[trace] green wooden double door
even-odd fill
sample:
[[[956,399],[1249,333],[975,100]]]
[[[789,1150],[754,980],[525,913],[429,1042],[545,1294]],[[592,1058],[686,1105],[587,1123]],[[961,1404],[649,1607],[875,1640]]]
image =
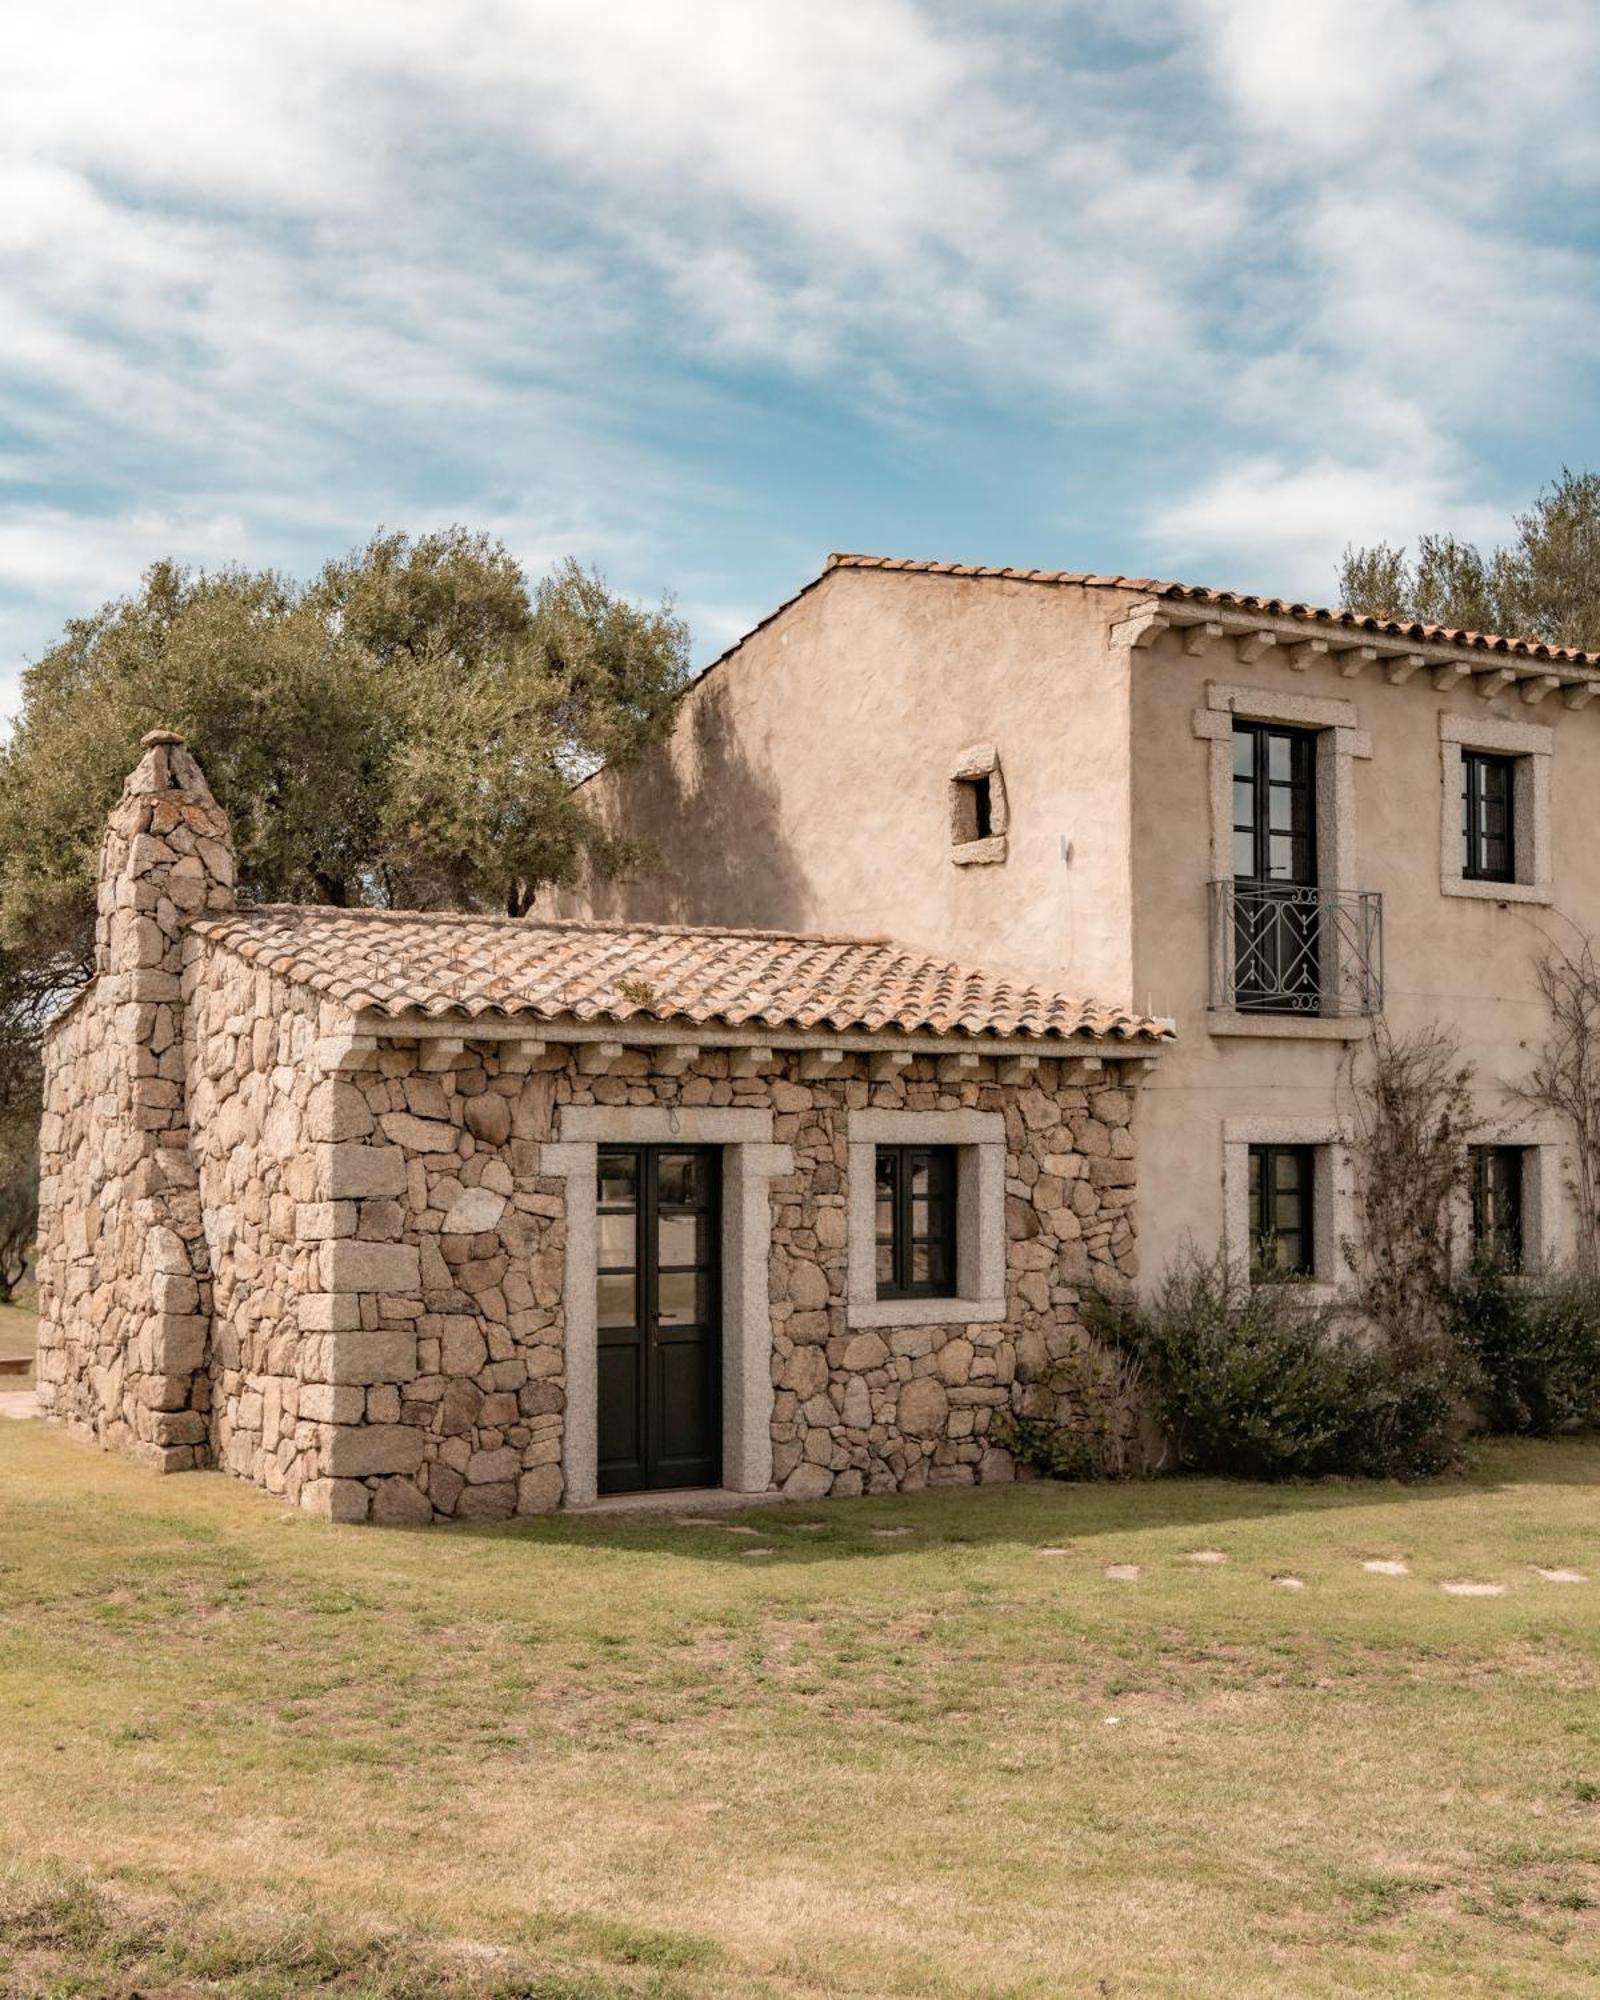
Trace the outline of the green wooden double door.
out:
[[[601,1493],[721,1484],[720,1155],[715,1147],[603,1146],[597,1160],[598,1487]]]

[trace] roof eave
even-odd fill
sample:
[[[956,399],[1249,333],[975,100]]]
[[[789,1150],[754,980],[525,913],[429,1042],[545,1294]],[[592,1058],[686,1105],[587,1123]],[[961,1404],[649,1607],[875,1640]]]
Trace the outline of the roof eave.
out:
[[[1171,1022],[1130,1020],[1126,1028],[1104,1033],[1085,1028],[1070,1035],[1006,1035],[991,1033],[904,1031],[897,1028],[769,1028],[757,1023],[736,1027],[690,1020],[549,1018],[530,1012],[488,1015],[465,1012],[389,1014],[375,1008],[353,1013],[354,1033],[385,1041],[543,1041],[561,1044],[616,1043],[626,1047],[662,1048],[811,1050],[830,1048],[845,1053],[877,1053],[893,1049],[907,1054],[1000,1056],[1066,1060],[1095,1056],[1116,1061],[1156,1056],[1176,1038]]]

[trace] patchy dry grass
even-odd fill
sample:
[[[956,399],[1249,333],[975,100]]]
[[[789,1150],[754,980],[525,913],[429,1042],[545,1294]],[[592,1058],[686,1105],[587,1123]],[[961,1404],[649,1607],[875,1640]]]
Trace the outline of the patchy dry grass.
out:
[[[1189,1481],[1122,1489],[1045,1486],[747,1513],[757,1536],[613,1518],[411,1533],[318,1525],[214,1474],[163,1480],[30,1425],[0,1424],[0,1991],[21,1996],[469,1995],[734,2000],[734,1996],[1094,1996],[1575,1995],[1600,1988],[1600,1443],[1493,1448],[1460,1484],[1274,1490]],[[1505,1583],[1503,1598],[1450,1598],[1439,1586],[1456,1578]],[[1591,1583],[1553,1586],[1533,1566],[1583,1570]],[[1367,1574],[1364,1558],[1405,1558],[1406,1576]]]

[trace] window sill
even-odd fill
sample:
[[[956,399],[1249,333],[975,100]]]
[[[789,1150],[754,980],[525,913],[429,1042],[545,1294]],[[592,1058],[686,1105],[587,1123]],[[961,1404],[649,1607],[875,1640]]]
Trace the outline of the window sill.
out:
[[[1008,850],[1008,835],[1000,834],[984,839],[964,842],[953,847],[951,857],[955,865],[964,867],[1005,863]]]
[[[1005,1299],[983,1300],[964,1297],[848,1300],[846,1312],[847,1324],[853,1328],[883,1328],[1004,1322],[1008,1313]]]
[[[1366,1039],[1370,1032],[1372,1018],[1363,1016],[1330,1016],[1228,1012],[1217,1010],[1206,1015],[1207,1033],[1220,1038],[1297,1039],[1350,1042]]]
[[[1458,877],[1443,876],[1440,882],[1440,890],[1443,895],[1488,902],[1551,905],[1554,901],[1552,885],[1538,883],[1481,881]]]

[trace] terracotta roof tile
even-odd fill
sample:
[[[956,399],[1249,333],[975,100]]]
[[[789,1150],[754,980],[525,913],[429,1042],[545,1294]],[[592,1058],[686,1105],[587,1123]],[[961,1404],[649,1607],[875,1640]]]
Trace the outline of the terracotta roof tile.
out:
[[[1537,640],[1504,636],[1423,623],[1391,620],[1274,597],[1266,597],[1159,579],[1079,572],[1016,569],[870,556],[836,552],[829,556],[823,575],[837,569],[860,568],[957,577],[1023,580],[1038,583],[1124,590],[1171,601],[1187,601],[1272,616],[1301,619],[1425,643],[1450,644],[1502,655],[1600,669],[1600,652],[1549,646]]]
[[[1171,1032],[1164,1025],[1030,982],[1016,981],[879,940],[760,931],[520,920],[459,914],[264,906],[195,921],[190,928],[214,944],[361,1012],[604,1022],[653,1021],[777,1032],[814,1029],[1002,1037],[1159,1039]]]

